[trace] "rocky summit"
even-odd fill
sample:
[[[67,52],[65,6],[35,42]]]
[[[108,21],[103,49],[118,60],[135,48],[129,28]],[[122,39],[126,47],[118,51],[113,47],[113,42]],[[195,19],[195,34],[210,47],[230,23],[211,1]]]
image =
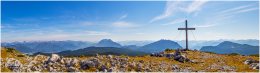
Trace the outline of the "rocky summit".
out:
[[[75,56],[65,57],[56,54],[52,54],[48,56],[43,55],[39,55],[33,56],[25,55],[14,49],[10,49],[2,48],[1,51],[1,72],[257,72],[259,69],[259,62],[258,57],[254,56],[230,55],[217,54],[197,51],[189,50],[187,51],[166,49],[165,51],[158,53],[154,53],[150,55],[138,56],[129,56],[123,55],[119,56],[113,55],[101,55],[97,54],[94,56],[81,56],[73,57]]]

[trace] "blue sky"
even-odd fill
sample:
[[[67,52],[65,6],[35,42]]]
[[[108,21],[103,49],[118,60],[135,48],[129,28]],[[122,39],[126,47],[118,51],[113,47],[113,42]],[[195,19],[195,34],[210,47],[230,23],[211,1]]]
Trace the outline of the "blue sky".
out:
[[[48,2],[49,1],[41,2],[32,2],[26,1],[24,2],[2,2],[1,9],[2,13],[1,26],[1,39],[3,42],[16,41],[37,41],[60,40],[70,40],[93,41],[98,41],[102,39],[112,39],[116,41],[135,40],[158,40],[162,39],[179,40],[184,40],[185,35],[184,31],[178,31],[178,27],[184,27],[184,20],[188,19],[188,27],[195,27],[196,31],[190,31],[189,36],[190,40],[207,40],[230,39],[258,39],[259,35],[259,2],[255,1],[167,1],[146,2],[142,1],[132,2],[121,1],[108,2],[96,1],[86,2],[75,2],[71,1],[67,2],[54,2],[56,1]]]

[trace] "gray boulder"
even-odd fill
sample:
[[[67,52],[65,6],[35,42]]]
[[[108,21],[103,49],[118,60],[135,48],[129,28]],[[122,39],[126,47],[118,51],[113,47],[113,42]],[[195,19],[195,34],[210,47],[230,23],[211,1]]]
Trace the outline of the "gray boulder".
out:
[[[85,61],[81,62],[80,66],[81,64],[81,69],[87,69],[93,67],[95,67],[95,63],[92,61],[87,61],[89,60]]]
[[[108,69],[106,65],[103,65],[100,67],[100,71],[105,72],[107,72]]]
[[[6,67],[15,72],[20,72],[21,70],[22,65],[23,66],[20,62],[20,61],[13,58],[7,58],[7,61],[5,65],[6,65]]]
[[[259,70],[259,61],[251,59],[250,57],[249,59],[245,60],[244,63],[245,64],[250,66],[250,68]]]
[[[184,63],[185,62],[190,62],[192,61],[185,56],[186,55],[181,55],[181,52],[178,50],[177,49],[173,56],[174,58],[174,60]]]
[[[50,58],[49,57],[48,62],[53,62],[53,63],[58,61],[61,60],[60,56],[56,54],[52,54]]]
[[[77,72],[78,70],[74,67],[69,67],[68,70],[68,72]]]

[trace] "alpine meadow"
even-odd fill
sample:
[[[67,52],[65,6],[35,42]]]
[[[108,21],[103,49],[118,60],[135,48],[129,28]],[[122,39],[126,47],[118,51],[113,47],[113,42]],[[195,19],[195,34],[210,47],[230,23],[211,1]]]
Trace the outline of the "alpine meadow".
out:
[[[143,1],[138,0],[128,1],[104,1],[100,0],[74,1],[44,1],[7,1],[1,1],[1,61],[1,72],[255,72],[259,72],[259,0],[245,1],[237,1],[233,0],[223,1],[193,0],[187,0],[183,1],[179,0]]]

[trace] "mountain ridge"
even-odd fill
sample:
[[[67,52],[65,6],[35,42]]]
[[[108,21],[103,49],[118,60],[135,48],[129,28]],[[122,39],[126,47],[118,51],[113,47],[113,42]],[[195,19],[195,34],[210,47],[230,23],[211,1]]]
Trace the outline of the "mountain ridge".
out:
[[[225,54],[236,53],[244,55],[257,54],[259,53],[259,46],[253,46],[246,44],[241,44],[228,41],[225,41],[221,43],[216,46],[205,46],[200,49],[200,51],[214,52],[220,54]]]
[[[137,49],[138,50],[145,52],[152,53],[159,52],[163,51],[168,48],[179,49],[177,48],[182,48],[178,43],[170,40],[166,40],[162,39],[162,40],[157,41],[143,46]]]

